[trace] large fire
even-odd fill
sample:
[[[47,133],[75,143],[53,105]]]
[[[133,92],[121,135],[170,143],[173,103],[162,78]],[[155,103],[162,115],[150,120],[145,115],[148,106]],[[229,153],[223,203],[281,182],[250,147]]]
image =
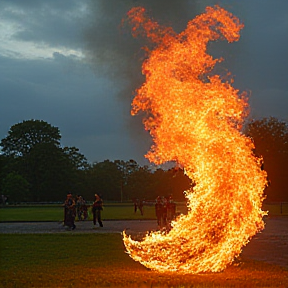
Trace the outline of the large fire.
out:
[[[152,162],[159,164],[173,160],[184,168],[186,173],[196,184],[190,191],[185,191],[188,204],[188,214],[179,216],[172,224],[172,229],[165,233],[158,231],[147,233],[141,242],[134,240],[123,231],[123,240],[128,253],[133,259],[154,270],[163,272],[194,273],[209,271],[216,272],[222,270],[240,254],[242,247],[248,243],[251,237],[264,228],[263,217],[266,213],[261,210],[264,189],[266,185],[266,172],[261,169],[261,160],[253,155],[253,142],[241,133],[242,124],[248,113],[247,96],[231,86],[232,79],[223,81],[219,75],[213,75],[212,70],[221,59],[215,59],[206,52],[208,42],[223,38],[230,42],[239,40],[239,31],[243,26],[235,16],[218,6],[206,7],[206,12],[189,21],[186,30],[177,35],[171,28],[162,27],[147,17],[144,8],[139,7],[131,9],[127,14],[134,36],[144,33],[157,47],[149,52],[149,56],[143,63],[143,73],[146,77],[146,81],[138,90],[132,104],[132,116],[142,110],[148,114],[143,121],[145,128],[150,131],[154,144],[146,156]]]

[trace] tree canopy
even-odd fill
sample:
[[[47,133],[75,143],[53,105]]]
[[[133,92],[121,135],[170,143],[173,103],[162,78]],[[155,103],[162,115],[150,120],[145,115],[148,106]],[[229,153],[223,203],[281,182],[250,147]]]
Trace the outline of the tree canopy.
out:
[[[34,120],[32,119],[13,125],[8,132],[8,136],[1,140],[0,144],[2,149],[1,174],[4,180],[11,173],[20,176],[29,183],[29,198],[30,201],[56,201],[65,196],[67,192],[74,189],[78,184],[78,171],[89,164],[86,158],[79,151],[76,147],[66,147],[62,148],[60,144],[61,136],[59,128],[52,125],[42,120]],[[4,188],[2,180],[2,191]]]
[[[8,132],[8,136],[1,140],[0,145],[2,148],[2,153],[9,156],[14,156],[14,157],[27,155],[37,144],[49,143],[59,147],[61,137],[59,128],[53,126],[42,120],[35,120],[27,120],[17,124],[13,125]]]
[[[99,194],[107,201],[125,201],[137,198],[155,199],[158,195],[165,196],[172,195],[179,200],[184,200],[183,191],[189,188],[190,182],[185,175],[175,177],[173,173],[159,169],[152,171],[146,166],[142,167],[133,159],[127,161],[121,160],[107,160],[90,164],[77,147],[61,147],[61,135],[59,129],[42,120],[35,120],[31,119],[14,125],[10,129],[7,136],[0,143],[2,150],[0,157],[0,168],[1,184],[0,188],[3,193],[9,194],[11,201],[62,201],[68,192],[82,196],[86,199],[93,199],[95,193]]]
[[[267,200],[270,201],[288,201],[288,171],[287,167],[288,163],[288,123],[280,120],[274,117],[270,117],[251,121],[247,124],[245,132],[247,136],[251,137],[253,139],[255,146],[255,152],[256,156],[263,157],[264,163],[264,168],[267,172],[270,185],[266,188]]]
[[[100,194],[105,201],[127,201],[139,198],[153,200],[158,196],[171,196],[178,201],[185,201],[184,191],[189,189],[193,183],[185,174],[182,169],[176,169],[164,170],[160,168],[155,170],[147,166],[141,167],[133,158],[127,161],[121,160],[107,160],[90,164],[77,147],[62,147],[60,129],[42,120],[29,120],[13,125],[10,129],[7,136],[1,140],[0,145],[2,150],[0,156],[0,186],[1,194],[9,194],[8,201],[63,201],[69,191],[75,195],[81,195],[87,200],[92,200],[95,193]],[[255,144],[255,154],[264,158],[264,168],[267,172],[271,184],[265,191],[268,201],[288,201],[288,126],[286,122],[271,117],[251,121],[247,124],[244,132],[247,136],[252,138]]]

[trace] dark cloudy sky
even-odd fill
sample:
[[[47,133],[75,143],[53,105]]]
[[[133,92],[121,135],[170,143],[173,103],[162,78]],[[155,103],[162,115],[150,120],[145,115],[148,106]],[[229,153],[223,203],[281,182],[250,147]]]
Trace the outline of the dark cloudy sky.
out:
[[[189,0],[171,1],[163,0],[19,0],[0,0],[0,88],[1,106],[0,139],[4,138],[11,126],[24,120],[34,119],[43,120],[60,129],[63,146],[75,146],[85,155],[90,162],[117,159],[124,160],[135,159],[140,165],[147,164],[143,156],[150,147],[150,137],[143,129],[140,117],[130,117],[130,105],[134,90],[141,84],[141,60],[143,56],[140,50],[143,40],[132,38],[128,27],[120,28],[121,20],[132,6],[143,6],[147,8],[151,16],[162,24],[171,26],[178,32],[184,29],[188,21],[204,11],[206,6],[218,4],[240,18],[245,26],[241,33],[241,40],[236,43],[211,46],[211,53],[225,58],[222,66],[229,69],[235,77],[234,87],[243,90],[250,91],[251,117],[257,118],[273,116],[288,121],[288,79],[287,75],[288,59],[288,1],[284,0]]]

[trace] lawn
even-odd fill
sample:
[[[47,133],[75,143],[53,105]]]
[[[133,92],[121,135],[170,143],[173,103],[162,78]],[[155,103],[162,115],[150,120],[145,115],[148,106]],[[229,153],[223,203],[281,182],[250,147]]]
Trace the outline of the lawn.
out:
[[[241,259],[221,273],[206,273],[195,275],[181,275],[151,271],[131,259],[125,252],[120,234],[73,234],[73,231],[66,234],[2,234],[0,240],[1,261],[0,266],[0,279],[1,287],[80,287],[141,287],[145,288],[152,287],[196,287],[271,287],[287,287],[288,279],[288,271],[276,266],[254,261],[247,259]]]
[[[3,221],[62,221],[64,216],[63,207],[60,205],[37,205],[32,206],[26,205],[28,206],[7,206],[4,208],[0,208],[0,222]],[[137,213],[134,213],[134,207],[132,203],[109,203],[104,205],[104,209],[102,215],[103,220],[122,220],[155,219],[155,213],[154,206],[144,206],[144,215],[142,216],[138,209]],[[264,204],[262,209],[266,211],[267,210],[269,211],[269,215],[288,215],[288,203],[284,203],[282,206],[282,212],[280,204]],[[177,203],[177,212],[185,214],[188,211],[184,203]],[[89,208],[89,216],[88,220],[92,220],[91,208]]]
[[[283,202],[281,203],[264,203],[262,209],[265,210],[269,211],[269,214],[272,215],[278,216],[281,215],[288,215],[288,202]]]
[[[25,207],[13,206],[2,208],[0,210],[0,221],[62,221],[64,216],[63,206],[59,205],[39,205],[37,206],[27,206]],[[137,213],[134,213],[134,208],[133,204],[118,204],[109,204],[105,205],[103,209],[102,216],[103,220],[126,220],[149,219],[156,219],[155,214],[155,210],[154,206],[144,206],[144,215],[142,216],[138,209]],[[177,211],[180,213],[185,213],[186,209],[186,205],[182,204],[177,205]],[[89,216],[88,220],[92,220],[91,208],[89,208]]]

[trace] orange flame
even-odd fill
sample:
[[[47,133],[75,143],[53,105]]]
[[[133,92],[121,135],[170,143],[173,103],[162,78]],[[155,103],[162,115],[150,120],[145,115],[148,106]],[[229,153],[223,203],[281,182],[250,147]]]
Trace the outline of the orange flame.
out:
[[[143,72],[146,76],[146,81],[137,92],[132,104],[132,116],[142,110],[148,114],[143,121],[145,128],[150,131],[154,144],[146,156],[152,162],[159,164],[169,161],[175,161],[185,168],[185,172],[197,185],[185,193],[188,201],[188,214],[179,216],[172,224],[172,228],[167,234],[160,231],[147,233],[142,241],[135,241],[123,231],[123,240],[128,253],[133,259],[154,270],[163,271],[176,271],[180,273],[196,273],[208,271],[214,272],[221,271],[239,255],[243,246],[247,244],[252,236],[264,228],[263,216],[267,213],[261,210],[264,189],[266,185],[266,172],[261,170],[261,159],[256,158],[252,151],[254,147],[250,139],[244,136],[240,130],[247,113],[248,107],[246,95],[231,87],[232,80],[223,82],[219,75],[212,75],[212,68],[222,59],[215,59],[205,52],[208,41],[226,38],[228,42],[238,41],[240,30],[243,26],[235,16],[218,6],[206,7],[206,11],[188,23],[186,30],[177,35],[171,28],[164,28],[146,17],[144,8],[134,8],[129,11],[128,18],[133,27],[132,31],[135,36],[144,33],[157,47],[149,53],[149,57],[143,64]]]

